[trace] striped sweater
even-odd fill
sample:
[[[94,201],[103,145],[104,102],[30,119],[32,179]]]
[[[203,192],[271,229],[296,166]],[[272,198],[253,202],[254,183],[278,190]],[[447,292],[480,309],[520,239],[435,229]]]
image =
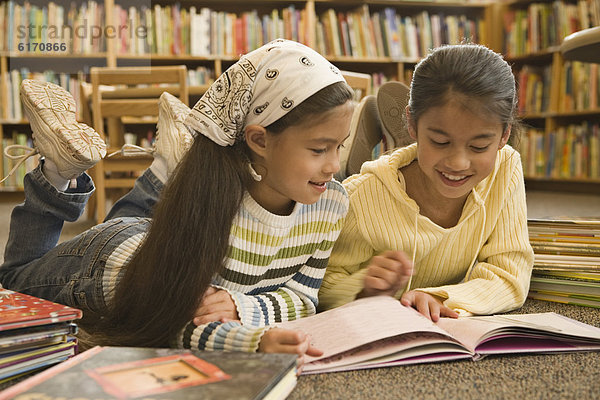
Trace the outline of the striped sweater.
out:
[[[520,157],[516,151],[507,146],[498,152],[494,171],[477,185],[468,196],[457,226],[445,229],[419,213],[419,206],[406,194],[404,178],[398,169],[416,160],[417,145],[413,144],[375,161],[364,164],[360,174],[348,178],[344,183],[350,198],[350,209],[341,234],[333,250],[320,293],[320,306],[324,309],[336,307],[353,300],[362,289],[366,270],[365,266],[372,256],[387,250],[403,250],[410,257],[415,249],[415,271],[410,287],[444,298],[444,304],[463,315],[496,313],[514,309],[522,305],[527,295],[533,260],[533,252],[528,240],[525,193]]]
[[[241,207],[232,224],[228,254],[223,270],[213,278],[213,285],[230,293],[236,305],[241,322],[215,322],[198,326],[190,322],[179,335],[173,346],[205,350],[256,351],[262,335],[272,324],[311,315],[316,312],[317,296],[333,245],[339,234],[348,208],[348,199],[342,184],[332,180],[318,202],[308,205],[297,203],[291,214],[286,216],[275,215],[265,210],[246,192]],[[130,238],[117,247],[107,261],[103,277],[103,290],[108,305],[123,269],[146,235],[142,234]]]

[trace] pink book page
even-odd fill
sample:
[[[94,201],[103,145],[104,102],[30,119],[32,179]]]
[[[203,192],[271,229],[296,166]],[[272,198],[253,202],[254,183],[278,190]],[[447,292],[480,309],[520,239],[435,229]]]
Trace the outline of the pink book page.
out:
[[[448,337],[448,334],[412,308],[401,305],[399,301],[391,297],[385,296],[376,296],[357,300],[340,307],[317,314],[313,316],[278,324],[279,327],[303,331],[311,336],[311,343],[325,353],[317,358],[305,356],[306,362],[330,357],[335,355],[382,339],[414,332],[422,332],[437,333],[439,337]]]
[[[539,313],[537,314],[519,314],[467,317],[456,319],[442,318],[437,324],[458,339],[470,350],[479,352],[478,346],[485,342],[484,346],[494,353],[505,352],[533,352],[556,349],[558,351],[570,348],[575,348],[575,342],[587,341],[594,348],[600,347],[600,329],[554,313]],[[502,343],[498,342],[497,347],[489,343],[494,339],[502,339]],[[520,344],[516,345],[516,341],[510,338],[521,338]],[[569,342],[574,342],[569,345],[564,344]],[[533,340],[524,341],[528,338]]]
[[[458,343],[452,342],[436,333],[420,332],[414,332],[388,338],[366,344],[328,358],[323,358],[304,364],[303,373],[340,371],[350,369],[373,368],[395,365],[411,364],[417,362],[427,362],[426,358],[438,354],[434,361],[450,359],[472,358],[472,354]]]

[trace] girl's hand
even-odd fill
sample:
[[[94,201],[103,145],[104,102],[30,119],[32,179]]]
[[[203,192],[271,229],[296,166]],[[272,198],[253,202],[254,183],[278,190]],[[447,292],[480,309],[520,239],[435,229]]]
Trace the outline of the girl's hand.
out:
[[[285,353],[296,354],[302,359],[304,355],[315,357],[321,356],[324,353],[310,344],[310,336],[304,333],[299,331],[280,328],[273,328],[264,333],[259,344],[259,351],[267,353]]]
[[[215,321],[227,322],[233,320],[239,320],[237,309],[233,300],[228,292],[224,290],[217,289],[210,286],[204,295],[201,303],[196,312],[193,322],[197,325],[206,324]]]
[[[401,298],[401,303],[406,306],[410,306],[414,308],[426,317],[434,322],[438,321],[440,317],[446,317],[457,318],[458,314],[453,310],[443,305],[441,300],[427,293],[415,290],[411,290],[411,291],[404,293]]]
[[[357,296],[357,298],[379,295],[385,295],[394,296],[396,292],[405,286],[413,272],[413,265],[411,261],[405,253],[401,251],[387,251],[379,255],[372,257],[367,268],[367,273],[364,279],[364,285],[363,289]]]

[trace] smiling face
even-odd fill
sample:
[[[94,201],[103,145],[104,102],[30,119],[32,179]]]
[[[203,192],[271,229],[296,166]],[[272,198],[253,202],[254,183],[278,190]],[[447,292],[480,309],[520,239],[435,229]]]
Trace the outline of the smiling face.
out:
[[[480,112],[474,107],[467,107],[462,103],[455,101],[442,106],[430,108],[421,115],[416,125],[409,123],[409,133],[418,141],[418,164],[425,178],[426,186],[429,191],[449,199],[465,199],[473,188],[491,173],[494,167],[498,149],[502,148],[507,142],[510,130],[503,132],[503,125],[500,120]]]
[[[250,127],[246,129],[255,130],[255,134],[247,131],[246,139],[254,153],[254,165],[257,172],[263,176],[262,180],[253,184],[249,189],[250,194],[265,209],[276,214],[288,214],[296,202],[307,204],[315,203],[326,190],[326,185],[340,169],[339,158],[339,151],[344,141],[348,137],[351,118],[354,106],[353,102],[348,101],[326,113],[300,124],[292,126],[277,134],[267,132],[261,127]]]

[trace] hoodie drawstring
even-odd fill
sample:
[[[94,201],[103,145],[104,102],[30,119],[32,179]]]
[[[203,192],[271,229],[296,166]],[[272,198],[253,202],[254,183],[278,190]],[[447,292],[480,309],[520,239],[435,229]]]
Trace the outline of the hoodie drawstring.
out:
[[[418,210],[415,214],[414,231],[414,238],[413,236],[414,243],[412,255],[413,271],[405,288],[403,293],[405,293],[411,290],[412,278],[416,271],[416,265],[415,263],[418,244],[417,236],[418,228],[418,221],[419,213]],[[482,209],[483,215],[482,222],[479,235],[477,248],[479,249],[482,247],[483,243],[482,244],[484,234],[487,215],[485,205],[482,199],[477,195],[476,202]],[[471,273],[478,255],[478,252],[476,252],[471,261],[468,269],[465,275],[465,280],[469,279]]]
[[[414,243],[412,255],[413,272],[409,278],[409,280],[404,291],[404,293],[410,291],[412,280],[412,278],[416,270],[415,263],[417,247],[417,243],[418,221],[419,212],[418,211],[415,213],[414,232],[414,237],[413,239]]]
[[[482,221],[478,243],[477,249],[481,249],[483,245],[483,237],[485,229],[486,220],[487,214],[485,205],[482,199],[477,199],[477,204],[482,207],[483,215]],[[477,258],[479,253],[478,250],[475,254],[465,275],[465,280],[469,279],[475,264]]]

